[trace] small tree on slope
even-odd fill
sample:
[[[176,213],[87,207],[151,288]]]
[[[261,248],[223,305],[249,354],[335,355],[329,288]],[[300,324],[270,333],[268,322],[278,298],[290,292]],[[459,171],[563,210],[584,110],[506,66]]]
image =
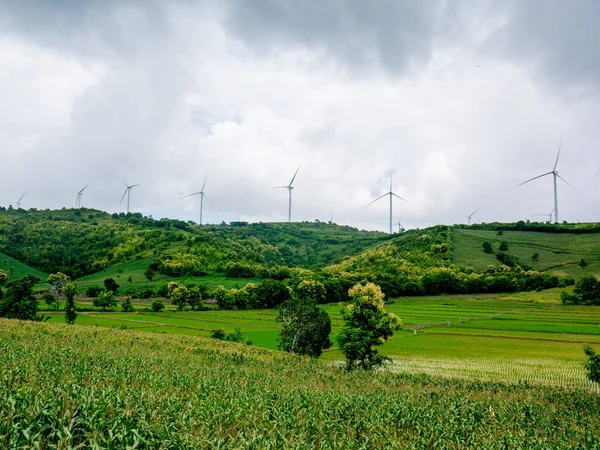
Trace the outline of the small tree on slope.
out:
[[[353,301],[345,308],[341,308],[344,324],[338,336],[338,342],[340,349],[346,357],[346,369],[351,370],[358,368],[369,370],[380,366],[388,359],[378,353],[374,347],[382,345],[384,341],[393,335],[393,331],[401,328],[401,320],[395,315],[384,310],[384,296],[380,287],[372,283],[368,283],[364,285],[358,284],[349,290],[349,295]]]

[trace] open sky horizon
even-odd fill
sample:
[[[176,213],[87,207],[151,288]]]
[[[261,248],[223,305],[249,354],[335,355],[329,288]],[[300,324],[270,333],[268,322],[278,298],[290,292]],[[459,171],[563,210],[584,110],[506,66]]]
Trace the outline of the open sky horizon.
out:
[[[113,213],[125,211],[125,202],[119,204],[127,183],[143,183],[131,191],[131,210],[148,216],[198,221],[198,198],[179,198],[199,190],[206,176],[204,223],[287,221],[288,191],[272,187],[287,185],[300,165],[293,192],[292,221],[329,221],[362,229],[389,231],[389,201],[385,198],[365,208],[368,203],[388,191],[392,175],[395,193],[411,203],[394,200],[394,223],[401,219],[406,228],[467,222],[466,216],[477,210],[472,222],[543,221],[554,207],[551,175],[517,187],[518,183],[553,170],[562,137],[562,148],[556,171],[577,190],[558,180],[559,221],[600,223],[600,46],[600,2],[589,0],[480,0],[375,1],[371,2],[298,0],[216,1],[160,0],[84,1],[0,0],[0,206],[14,205],[26,189],[22,208],[55,209],[75,207],[77,192],[88,183],[81,205]]]

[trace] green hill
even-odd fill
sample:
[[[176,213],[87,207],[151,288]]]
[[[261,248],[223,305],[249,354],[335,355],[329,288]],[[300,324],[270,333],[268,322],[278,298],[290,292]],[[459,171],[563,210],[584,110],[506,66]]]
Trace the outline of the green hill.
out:
[[[515,385],[442,379],[423,375],[394,374],[389,371],[371,373],[346,371],[342,368],[263,349],[197,337],[169,335],[0,319],[0,432],[2,448],[344,448],[582,448],[600,447],[600,402],[596,393],[523,384]]]
[[[496,231],[469,229],[456,229],[454,233],[454,245],[453,250],[455,263],[461,267],[470,267],[480,272],[491,265],[500,265],[494,254],[487,254],[483,252],[483,242],[490,242],[496,253],[502,240],[509,244],[506,253],[518,256],[521,261],[532,267],[536,271],[545,272],[560,276],[567,276],[576,278],[590,273],[600,277],[600,233],[583,234],[553,233],[522,231],[503,231],[503,235],[498,235]],[[582,268],[579,264],[583,258],[588,265]],[[539,259],[531,259],[536,252]]]
[[[9,280],[13,280],[27,275],[33,275],[37,277],[42,281],[46,281],[48,274],[41,271],[35,269],[23,263],[22,263],[11,257],[0,252],[0,270],[2,270],[9,274]]]

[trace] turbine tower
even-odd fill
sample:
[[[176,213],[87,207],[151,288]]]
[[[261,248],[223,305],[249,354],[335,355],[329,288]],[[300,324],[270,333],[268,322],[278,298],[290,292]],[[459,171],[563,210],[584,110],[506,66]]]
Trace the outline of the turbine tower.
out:
[[[393,197],[396,197],[405,202],[409,204],[411,203],[399,196],[393,192],[392,185],[392,179],[390,176],[390,187],[388,192],[375,199],[365,206],[365,208],[376,202],[384,197],[389,195],[389,206],[390,210],[389,223],[389,231],[391,235],[393,232],[392,225],[393,227],[392,211]]]
[[[474,212],[467,216],[463,216],[466,217],[468,220],[468,225],[472,224],[471,223],[471,220],[474,214],[476,214],[476,213],[480,208],[479,206]]]
[[[521,183],[516,187],[518,187],[536,179],[549,175],[553,175],[554,197],[554,205],[555,223],[559,223],[558,208],[557,185],[557,178],[559,178],[569,186],[578,192],[578,190],[559,175],[556,169],[559,160],[562,144],[562,135],[561,137],[557,157],[552,171],[542,174]]]
[[[180,199],[182,199],[193,196],[197,195],[201,196],[199,198],[199,225],[202,226],[203,222],[203,202],[205,195],[204,190],[207,178],[207,176],[206,175],[204,182],[200,191],[181,197]]]
[[[130,197],[131,189],[142,184],[143,183],[140,183],[132,185],[128,185],[126,181],[124,179],[126,186],[126,188],[122,197],[120,201],[120,205],[122,202],[126,195],[127,197],[127,214],[129,214],[130,206]]]
[[[299,165],[294,175],[289,184],[290,185],[284,186],[279,186],[272,188],[275,189],[288,189],[289,195],[288,216],[288,222],[291,222],[292,200],[292,190],[294,189],[292,185],[294,181],[299,170],[300,166]]]
[[[28,190],[26,188],[26,191],[24,192],[16,203],[17,205],[17,209],[20,209],[21,201],[24,197]]]
[[[81,208],[81,198],[85,189],[89,186],[90,183],[89,183],[77,193],[76,206],[76,208]]]

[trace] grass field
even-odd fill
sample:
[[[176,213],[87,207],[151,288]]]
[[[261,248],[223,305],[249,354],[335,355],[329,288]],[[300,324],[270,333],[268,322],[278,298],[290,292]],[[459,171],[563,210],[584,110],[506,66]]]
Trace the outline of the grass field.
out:
[[[387,309],[401,317],[404,323],[403,329],[381,347],[381,352],[393,360],[392,370],[452,377],[516,383],[523,382],[590,389],[593,385],[584,377],[582,348],[587,342],[600,349],[600,307],[578,306],[561,306],[558,301],[560,289],[541,292],[533,292],[505,295],[466,295],[396,299]],[[225,329],[228,333],[239,327],[253,342],[254,346],[276,350],[279,325],[275,320],[276,310],[177,312],[171,310],[161,313],[86,312],[79,315],[76,324],[81,325],[207,337],[213,329]],[[334,336],[342,324],[338,306],[331,304],[323,307],[331,316]],[[343,360],[343,356],[335,346],[322,355],[322,361],[336,362]],[[50,322],[63,322],[63,314],[51,314]]]
[[[0,253],[0,269],[8,273],[9,275],[9,279],[12,280],[22,277],[29,274],[39,277],[41,280],[45,280],[48,276],[48,275],[25,264],[20,262],[9,256],[2,253]]]
[[[154,258],[145,258],[122,264],[116,265],[96,273],[86,276],[77,279],[78,285],[85,289],[87,286],[103,286],[104,279],[109,278],[113,278],[118,284],[124,288],[131,286],[137,287],[144,286],[149,286],[154,289],[161,285],[173,281],[177,281],[185,283],[194,283],[206,285],[211,290],[221,285],[227,288],[242,287],[251,282],[256,283],[262,282],[262,279],[256,278],[229,278],[221,273],[214,273],[199,277],[170,277],[156,273],[152,282],[148,282],[144,274],[150,263],[154,262]]]
[[[600,237],[596,234],[558,234],[531,232],[505,231],[500,235],[493,231],[473,230],[462,229],[454,231],[454,253],[455,263],[462,267],[470,267],[478,271],[483,270],[490,265],[495,265],[499,264],[494,255],[484,253],[482,245],[486,241],[491,243],[496,253],[501,241],[505,241],[509,244],[509,248],[505,253],[518,256],[523,263],[531,266],[534,270],[551,273],[560,276],[567,276],[577,278],[590,273],[600,277]],[[585,259],[588,264],[583,270],[579,265],[580,259]],[[539,261],[533,261],[531,256],[535,253],[539,253]]]
[[[274,351],[191,336],[179,336],[0,319],[0,448],[179,448],[291,449],[502,448],[598,448],[600,444],[600,398],[596,393],[526,384],[507,385],[384,372],[352,372]],[[438,362],[428,359],[428,368]]]

